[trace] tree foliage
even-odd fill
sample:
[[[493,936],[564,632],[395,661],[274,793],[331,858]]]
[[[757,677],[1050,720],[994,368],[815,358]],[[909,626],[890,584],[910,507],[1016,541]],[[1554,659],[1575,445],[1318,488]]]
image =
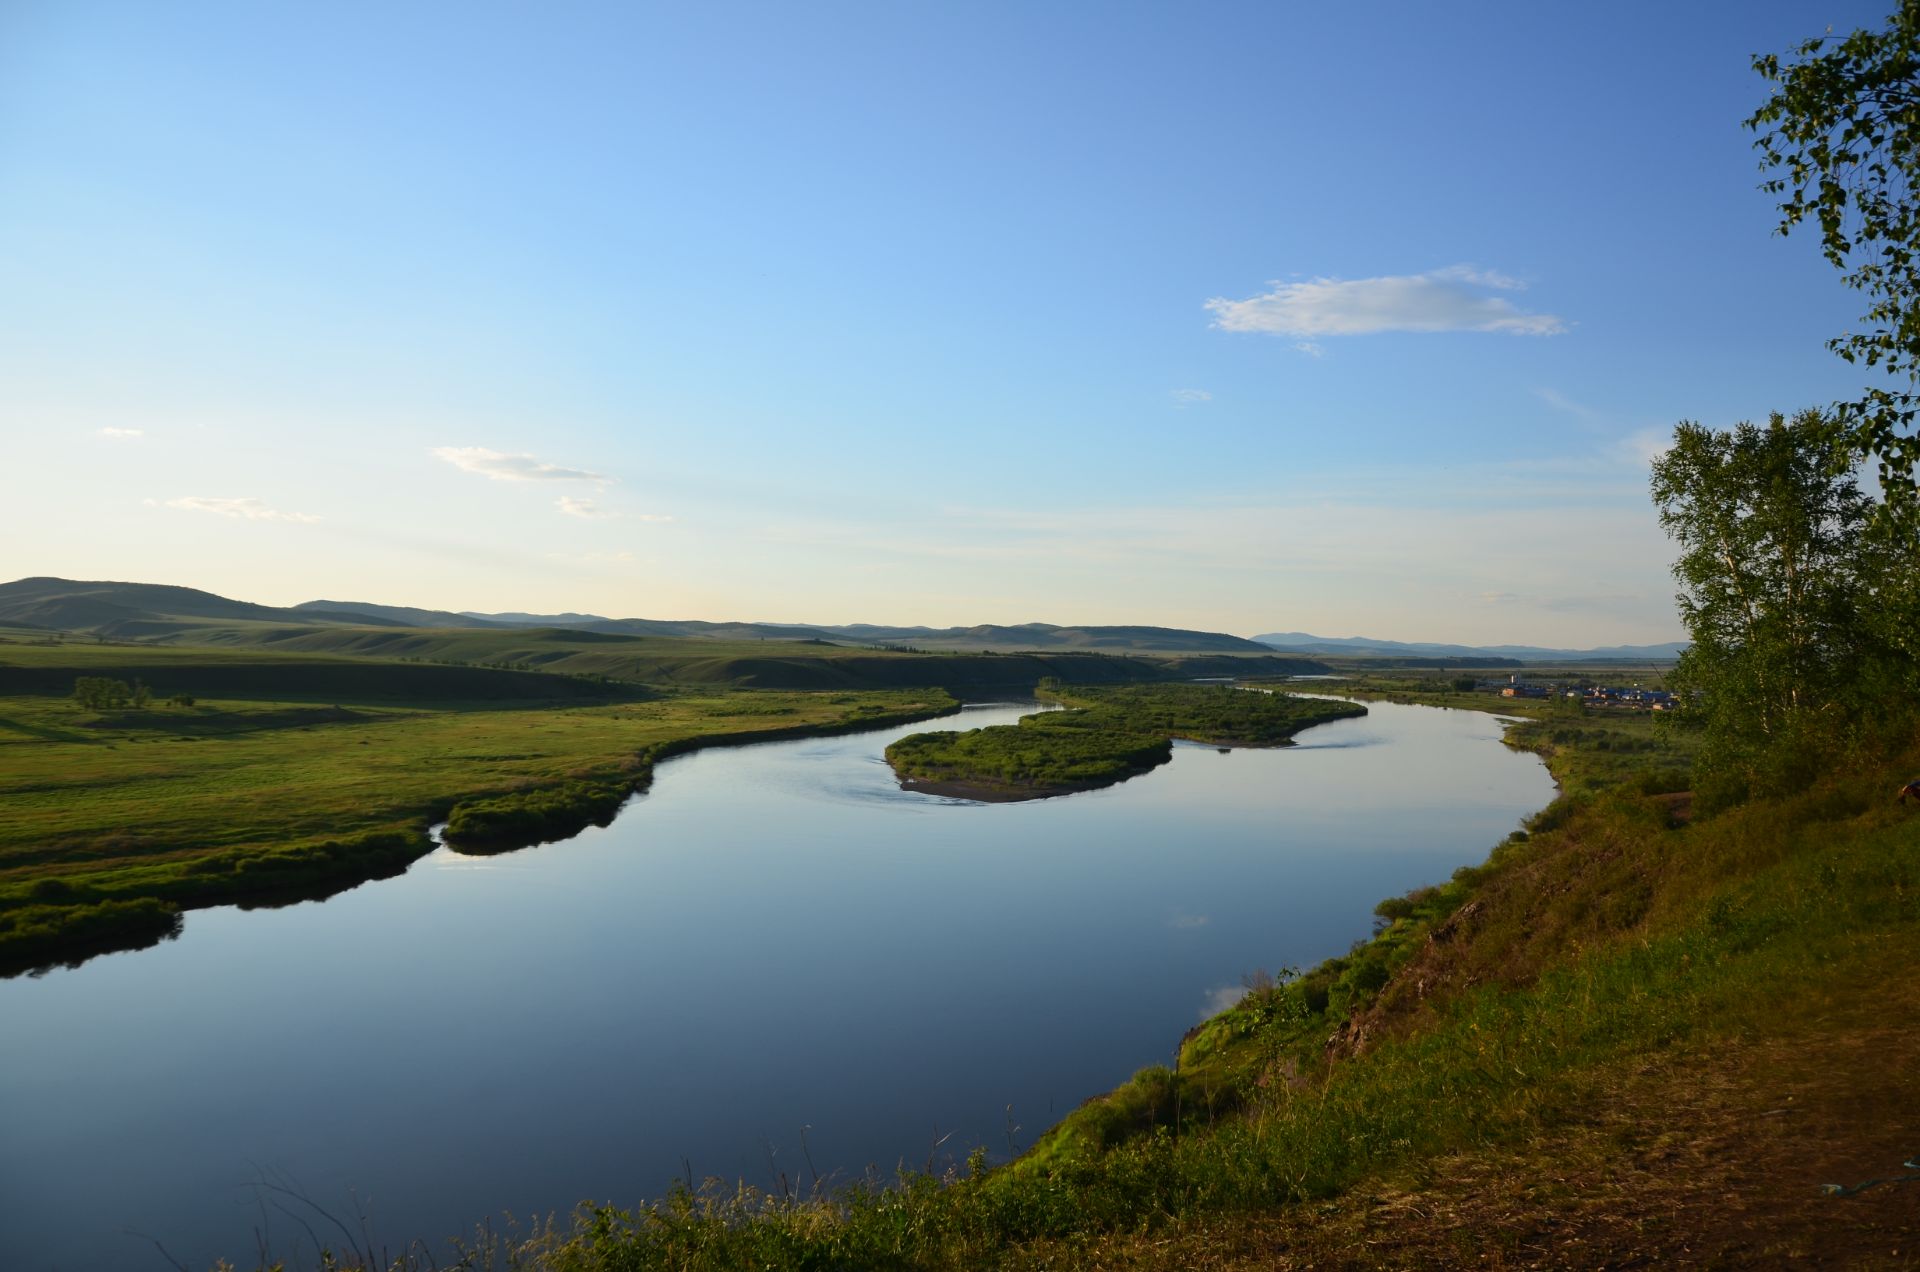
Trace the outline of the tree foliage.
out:
[[[122,707],[137,702],[137,688],[122,680],[109,677],[83,676],[76,678],[73,696],[76,702],[83,707],[100,710]]]
[[[1699,766],[1705,782],[1735,796],[1743,790],[1789,788],[1898,710],[1911,665],[1890,638],[1889,607],[1913,573],[1886,536],[1867,533],[1876,504],[1855,478],[1857,452],[1835,442],[1831,418],[1818,411],[1803,411],[1789,422],[1776,413],[1764,429],[1745,422],[1726,432],[1682,422],[1670,450],[1653,465],[1652,493],[1663,527],[1682,549],[1673,571],[1682,588],[1676,600],[1691,640],[1672,678],[1690,714],[1708,730]]]
[[[1910,511],[1920,440],[1913,427],[1920,398],[1909,386],[1920,380],[1920,160],[1920,0],[1903,0],[1883,30],[1858,30],[1842,38],[1825,36],[1803,42],[1784,60],[1778,55],[1757,55],[1752,65],[1776,91],[1745,123],[1757,133],[1763,170],[1774,173],[1761,188],[1780,197],[1780,234],[1809,221],[1818,227],[1823,253],[1868,300],[1863,330],[1835,337],[1828,346],[1848,362],[1883,370],[1889,378],[1840,407],[1835,420],[1861,449],[1879,458],[1882,483]]]

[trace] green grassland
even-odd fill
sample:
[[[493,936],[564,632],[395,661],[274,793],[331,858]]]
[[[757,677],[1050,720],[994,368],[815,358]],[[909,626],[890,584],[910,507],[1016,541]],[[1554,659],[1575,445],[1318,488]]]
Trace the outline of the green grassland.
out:
[[[1206,655],[1166,660],[1087,653],[1012,655],[878,651],[801,641],[736,641],[539,629],[483,630],[149,619],[140,640],[9,629],[0,641],[0,973],[108,947],[160,939],[175,929],[180,906],[314,895],[400,870],[428,849],[427,823],[445,817],[447,842],[466,851],[500,851],[572,834],[610,818],[658,758],[690,745],[917,720],[952,709],[955,694],[1028,690],[1043,677],[1062,683],[1160,681],[1228,665],[1285,668],[1287,661]],[[145,706],[98,711],[71,700],[81,677],[108,677],[149,692]]]
[[[1026,691],[1045,678],[1070,683],[1150,682],[1215,675],[1286,675],[1325,670],[1322,664],[1299,658],[1209,654],[1160,657],[1094,652],[1024,653],[963,652],[919,653],[798,640],[726,640],[542,628],[505,630],[152,620],[139,641],[101,646],[88,637],[69,637],[58,643],[0,642],[0,692],[58,692],[61,675],[89,674],[76,664],[91,665],[86,650],[119,648],[118,664],[167,690],[166,676],[194,667],[204,674],[259,656],[306,658],[316,670],[356,661],[509,670],[647,685],[694,685],[792,689],[854,689],[940,687],[957,693]]]
[[[954,701],[937,688],[858,692],[742,691],[726,686],[657,691],[537,673],[255,654],[99,646],[0,648],[7,666],[23,674],[147,676],[159,696],[145,709],[91,710],[64,696],[9,691],[0,696],[0,967],[17,970],[99,945],[116,912],[145,937],[166,934],[174,907],[327,890],[400,869],[429,848],[427,824],[451,814],[455,840],[492,850],[565,834],[609,815],[664,754],[721,741],[874,726],[944,713]],[[231,682],[270,696],[225,697],[218,690]]]
[[[1225,685],[1075,686],[1069,689],[1051,681],[1040,692],[1067,709],[1027,716],[1014,725],[915,734],[890,744],[885,756],[907,787],[934,792],[997,800],[1042,798],[1114,784],[1168,761],[1175,738],[1226,746],[1287,745],[1293,734],[1315,724],[1366,713],[1355,704],[1239,690]]]

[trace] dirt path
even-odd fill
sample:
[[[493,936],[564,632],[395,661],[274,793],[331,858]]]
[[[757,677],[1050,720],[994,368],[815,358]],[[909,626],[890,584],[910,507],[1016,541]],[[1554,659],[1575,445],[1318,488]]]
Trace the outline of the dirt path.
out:
[[[1920,1268],[1920,1181],[1882,1185],[1851,1196],[1829,1196],[1822,1187],[1920,1173],[1902,1162],[1920,1159],[1920,982],[1907,951],[1886,951],[1876,976],[1861,968],[1825,1002],[1796,1004],[1793,1021],[1777,1034],[1669,1056],[1603,1076],[1582,1117],[1525,1143],[1457,1154],[1327,1203],[1251,1217],[1236,1216],[1167,1236],[1116,1240],[1073,1252],[1037,1251],[1034,1266],[1131,1269],[1775,1267]]]

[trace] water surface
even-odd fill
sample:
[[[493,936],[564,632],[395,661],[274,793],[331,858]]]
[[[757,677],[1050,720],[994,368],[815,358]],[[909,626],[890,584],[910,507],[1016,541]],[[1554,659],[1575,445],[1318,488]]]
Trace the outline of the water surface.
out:
[[[1369,717],[1313,728],[1292,749],[1230,751],[1180,744],[1170,764],[1112,789],[1031,803],[979,805],[899,791],[880,754],[887,742],[924,725],[699,753],[669,761],[610,828],[493,859],[437,851],[402,877],[285,909],[192,911],[179,941],[0,986],[0,1268],[167,1268],[153,1241],[189,1268],[254,1258],[260,1241],[289,1259],[312,1245],[262,1184],[294,1188],[390,1244],[462,1233],[490,1213],[564,1213],[583,1197],[637,1202],[687,1170],[762,1183],[961,1156],[976,1142],[1004,1156],[1083,1099],[1169,1057],[1183,1030],[1233,995],[1248,972],[1314,963],[1368,932],[1371,904],[1474,862],[1553,792],[1539,762],[1498,745],[1499,722],[1480,714],[1373,703]],[[965,725],[1009,722],[1033,707],[970,708]]]

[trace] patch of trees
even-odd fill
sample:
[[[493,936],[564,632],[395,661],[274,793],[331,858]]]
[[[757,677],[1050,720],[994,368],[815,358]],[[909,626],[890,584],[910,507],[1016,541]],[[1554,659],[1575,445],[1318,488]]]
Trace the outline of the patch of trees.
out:
[[[1682,422],[1670,450],[1653,464],[1652,493],[1663,527],[1682,550],[1673,571],[1681,586],[1678,607],[1692,642],[1669,677],[1687,720],[1706,733],[1696,766],[1697,789],[1709,805],[1795,789],[1858,748],[1881,749],[1912,727],[1916,678],[1906,621],[1919,575],[1914,537],[1894,519],[1874,516],[1880,505],[1859,483],[1860,452],[1836,427],[1832,414],[1809,409],[1788,420],[1776,414],[1764,429],[1747,422],[1721,432]]]
[[[108,677],[82,676],[76,679],[73,694],[74,700],[81,706],[96,710],[116,709],[129,706],[144,708],[151,702],[151,690],[137,678],[130,684],[123,680]]]
[[[1920,252],[1920,81],[1920,2],[1903,0],[1881,30],[1861,29],[1842,37],[1822,36],[1796,46],[1786,59],[1772,54],[1754,57],[1753,66],[1775,92],[1747,121],[1770,177],[1761,188],[1780,197],[1778,232],[1785,235],[1806,223],[1816,226],[1823,255],[1868,302],[1860,327],[1829,340],[1828,347],[1849,363],[1878,371],[1857,397],[1834,408],[1831,421],[1861,451],[1875,458],[1893,510],[1909,517],[1916,512],[1914,477],[1920,442],[1913,428],[1920,401]]]
[[[1693,640],[1671,678],[1689,720],[1706,732],[1695,785],[1707,804],[1795,788],[1849,754],[1881,752],[1910,740],[1920,709],[1920,485],[1916,485],[1920,367],[1920,0],[1903,0],[1882,29],[1808,39],[1783,56],[1761,54],[1752,63],[1774,92],[1745,122],[1757,134],[1767,192],[1779,196],[1779,234],[1812,225],[1824,256],[1868,302],[1861,326],[1827,342],[1832,352],[1868,373],[1857,396],[1827,408],[1717,432],[1683,422],[1670,451],[1653,466],[1653,495],[1663,526],[1679,545],[1680,612]],[[1878,494],[1861,486],[1861,471],[1876,465]]]

